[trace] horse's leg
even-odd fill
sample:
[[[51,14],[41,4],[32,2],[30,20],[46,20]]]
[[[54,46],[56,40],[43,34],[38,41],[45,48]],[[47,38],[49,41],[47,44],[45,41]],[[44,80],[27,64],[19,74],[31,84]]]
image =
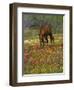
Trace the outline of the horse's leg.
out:
[[[44,38],[42,38],[44,37],[40,38],[40,47],[44,47]]]
[[[48,37],[46,35],[45,38],[47,44],[48,46]]]
[[[44,36],[42,39],[42,47],[44,47]]]

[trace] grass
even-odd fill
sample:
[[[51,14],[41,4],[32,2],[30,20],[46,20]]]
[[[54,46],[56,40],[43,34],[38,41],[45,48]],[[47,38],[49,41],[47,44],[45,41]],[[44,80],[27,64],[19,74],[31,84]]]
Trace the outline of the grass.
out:
[[[38,37],[34,38],[36,37],[26,40],[28,39],[24,40],[24,73],[27,74],[33,74],[48,73],[59,73],[63,72],[63,38],[61,34],[56,34],[54,35],[55,39],[55,41],[52,45],[50,42],[50,39],[49,41],[49,45],[45,45],[42,49],[40,46],[39,40]]]

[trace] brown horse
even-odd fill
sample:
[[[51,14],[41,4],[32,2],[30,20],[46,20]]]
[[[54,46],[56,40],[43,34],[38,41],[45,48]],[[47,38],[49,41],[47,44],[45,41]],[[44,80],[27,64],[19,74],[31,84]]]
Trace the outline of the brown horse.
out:
[[[52,33],[52,26],[47,24],[45,25],[41,25],[40,28],[39,38],[40,40],[40,46],[44,46],[45,40],[48,45],[48,36],[50,36],[50,39],[51,43],[54,42],[54,37]]]

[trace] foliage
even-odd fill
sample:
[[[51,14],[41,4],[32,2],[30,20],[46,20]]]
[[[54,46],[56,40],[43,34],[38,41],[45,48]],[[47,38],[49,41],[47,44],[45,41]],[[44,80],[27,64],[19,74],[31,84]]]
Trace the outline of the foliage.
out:
[[[62,33],[63,29],[63,15],[59,15],[49,14],[35,14],[31,13],[33,14],[23,14],[23,28],[26,29],[27,28],[32,29],[30,28],[34,29],[38,29],[39,28],[41,24],[51,24],[52,25],[52,29],[54,33]]]

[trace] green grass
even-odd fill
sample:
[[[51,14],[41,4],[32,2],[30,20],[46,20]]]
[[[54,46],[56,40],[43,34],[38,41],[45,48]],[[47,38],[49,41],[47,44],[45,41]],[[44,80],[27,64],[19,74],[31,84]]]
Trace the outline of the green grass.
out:
[[[40,46],[39,40],[38,36],[37,36],[33,38],[31,38],[24,40],[24,73],[27,74],[33,74],[48,73],[59,73],[63,72],[63,38],[62,34],[55,34],[54,36],[55,40],[53,44],[50,43],[50,38],[49,40],[49,44],[44,46],[42,49]]]

